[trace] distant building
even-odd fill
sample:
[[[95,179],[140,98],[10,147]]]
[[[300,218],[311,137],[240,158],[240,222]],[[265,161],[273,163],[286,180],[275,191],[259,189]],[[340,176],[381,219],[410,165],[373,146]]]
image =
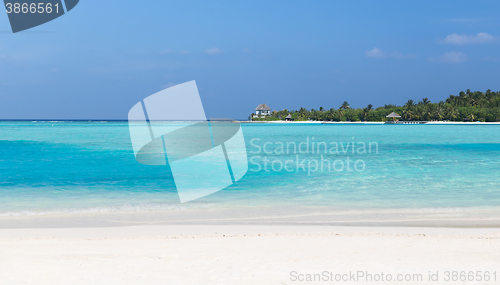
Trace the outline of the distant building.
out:
[[[285,119],[287,121],[294,121],[294,120],[291,115],[290,113]]]
[[[256,113],[255,111],[256,116],[260,115],[263,116],[271,115],[271,108],[269,107],[265,104],[261,104],[255,109]]]

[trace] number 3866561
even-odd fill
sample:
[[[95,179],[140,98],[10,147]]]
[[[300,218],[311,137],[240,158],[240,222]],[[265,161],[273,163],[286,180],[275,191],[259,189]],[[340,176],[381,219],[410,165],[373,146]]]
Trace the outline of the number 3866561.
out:
[[[30,3],[32,4],[24,3],[6,3],[6,9],[7,13],[33,13],[31,14],[38,13],[54,13],[52,12],[58,13],[59,4],[57,3],[53,5],[51,4],[53,3]]]

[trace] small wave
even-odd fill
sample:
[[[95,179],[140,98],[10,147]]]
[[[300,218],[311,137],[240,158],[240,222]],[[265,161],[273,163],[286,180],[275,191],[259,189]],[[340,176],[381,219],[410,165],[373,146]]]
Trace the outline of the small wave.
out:
[[[485,206],[481,207],[435,207],[413,208],[365,208],[343,209],[332,213],[341,215],[344,214],[437,214],[460,213],[465,213],[487,211],[499,211],[500,207],[492,206]]]
[[[0,213],[0,217],[10,217],[33,216],[62,215],[81,214],[117,213],[129,213],[150,212],[174,210],[201,209],[209,208],[213,206],[213,204],[200,204],[188,205],[166,204],[142,204],[138,205],[126,205],[110,207],[100,207],[78,208],[66,208],[47,210],[34,210],[12,211]]]
[[[463,212],[467,209],[461,208],[451,208],[437,207],[435,208],[408,208],[404,209],[404,212],[409,213],[440,213],[459,212]]]

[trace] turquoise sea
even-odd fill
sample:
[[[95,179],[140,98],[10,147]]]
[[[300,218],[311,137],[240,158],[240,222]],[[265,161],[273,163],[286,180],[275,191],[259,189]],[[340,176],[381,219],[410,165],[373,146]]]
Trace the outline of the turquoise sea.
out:
[[[331,125],[309,124],[268,124],[246,123],[241,125],[245,139],[249,162],[249,170],[243,178],[228,188],[188,203],[180,203],[169,167],[141,165],[134,158],[127,121],[1,121],[0,129],[0,227],[47,226],[83,226],[186,223],[273,224],[478,226],[500,226],[500,125]]]

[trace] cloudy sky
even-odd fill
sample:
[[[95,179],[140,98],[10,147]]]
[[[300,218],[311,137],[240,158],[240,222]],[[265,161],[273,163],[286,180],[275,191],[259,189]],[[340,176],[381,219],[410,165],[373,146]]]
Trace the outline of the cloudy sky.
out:
[[[415,1],[407,3],[400,1],[223,1],[98,1],[82,0],[73,10],[58,19],[27,31],[12,35],[6,12],[0,18],[0,119],[126,119],[128,111],[136,102],[164,88],[195,79],[208,117],[246,118],[260,103],[266,103],[273,109],[320,108],[337,107],[346,99],[354,108],[369,105],[402,104],[409,99],[419,100],[425,96],[436,102],[467,88],[474,90],[500,90],[500,1]]]

